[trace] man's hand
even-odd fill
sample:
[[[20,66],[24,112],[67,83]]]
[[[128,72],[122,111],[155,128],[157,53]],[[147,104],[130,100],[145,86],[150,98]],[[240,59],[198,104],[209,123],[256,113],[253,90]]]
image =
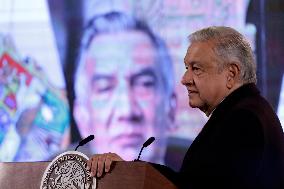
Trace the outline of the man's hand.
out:
[[[91,170],[91,175],[97,177],[101,177],[104,172],[106,172],[106,173],[110,171],[110,168],[113,161],[124,161],[121,157],[114,153],[107,153],[103,154],[98,154],[91,157],[87,163],[88,169]]]

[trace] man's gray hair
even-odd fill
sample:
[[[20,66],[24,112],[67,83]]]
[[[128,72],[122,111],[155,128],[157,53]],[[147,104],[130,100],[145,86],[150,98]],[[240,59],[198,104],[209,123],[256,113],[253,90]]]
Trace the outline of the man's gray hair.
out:
[[[84,74],[85,57],[85,53],[89,47],[92,39],[101,34],[112,33],[124,31],[140,31],[144,33],[149,36],[153,45],[157,51],[156,62],[161,73],[162,81],[162,87],[165,91],[164,96],[170,97],[174,90],[174,78],[173,67],[172,62],[165,44],[158,36],[154,35],[148,26],[143,22],[138,20],[126,14],[118,12],[110,12],[110,13],[99,15],[90,20],[90,21],[85,29],[81,44],[79,58],[77,62],[77,67],[75,75],[75,92],[77,100],[82,100],[82,97],[89,95],[81,88],[86,89],[88,81],[87,82],[86,74]]]
[[[234,29],[229,27],[219,26],[213,26],[206,28],[202,29],[193,33],[189,36],[189,40],[191,43],[195,42],[212,41],[214,45],[214,49],[213,49],[217,56],[219,56],[224,62],[219,68],[223,69],[228,64],[232,61],[236,61],[240,67],[241,77],[240,79],[243,84],[248,83],[256,83],[257,79],[256,78],[256,65],[253,52],[248,41],[244,37],[243,35]]]

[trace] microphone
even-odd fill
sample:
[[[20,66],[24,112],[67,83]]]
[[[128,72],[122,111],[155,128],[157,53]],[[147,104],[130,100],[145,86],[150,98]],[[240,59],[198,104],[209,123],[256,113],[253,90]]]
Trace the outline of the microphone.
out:
[[[139,153],[138,158],[133,161],[139,161],[141,154],[143,149],[149,146],[155,139],[155,137],[151,137],[145,142],[144,143]]]
[[[78,147],[81,146],[82,146],[91,141],[94,139],[94,135],[89,135],[89,136],[79,142],[80,143],[76,146],[75,151],[77,151]]]

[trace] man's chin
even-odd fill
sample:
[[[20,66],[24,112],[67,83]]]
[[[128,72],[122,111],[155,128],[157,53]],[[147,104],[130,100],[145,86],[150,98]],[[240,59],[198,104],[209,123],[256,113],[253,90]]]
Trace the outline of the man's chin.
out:
[[[198,108],[202,107],[201,103],[199,102],[193,101],[189,101],[189,106],[192,108]]]
[[[192,108],[197,108],[198,106],[197,107],[196,103],[189,101],[189,106]]]
[[[119,153],[121,154],[119,154],[124,160],[128,161],[131,161],[138,158],[138,157],[140,150],[139,148],[133,148],[127,147],[123,149],[118,152]]]

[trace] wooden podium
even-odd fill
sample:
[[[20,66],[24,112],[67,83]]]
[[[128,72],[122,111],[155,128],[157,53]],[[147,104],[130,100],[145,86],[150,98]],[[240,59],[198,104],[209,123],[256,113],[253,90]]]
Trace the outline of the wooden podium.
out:
[[[162,189],[175,189],[176,187],[165,177],[149,164],[144,162],[115,162],[111,173],[106,174],[101,178],[97,180],[97,189]],[[46,168],[50,162],[15,162],[13,163],[0,163],[0,188],[11,189],[39,189],[40,185],[41,179]]]

